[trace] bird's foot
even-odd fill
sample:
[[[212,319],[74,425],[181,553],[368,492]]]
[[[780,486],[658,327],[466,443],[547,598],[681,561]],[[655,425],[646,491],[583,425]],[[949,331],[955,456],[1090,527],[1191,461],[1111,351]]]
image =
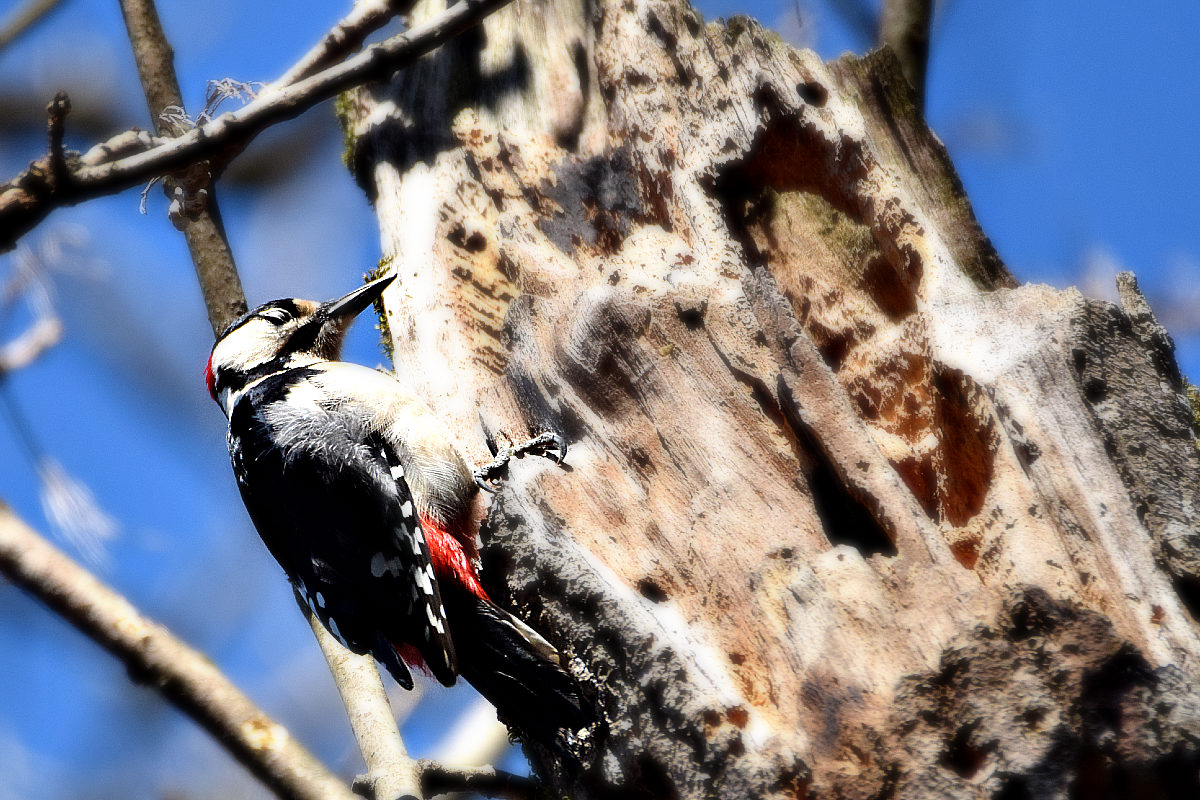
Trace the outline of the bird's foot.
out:
[[[567,452],[567,441],[560,433],[548,431],[517,445],[503,448],[496,454],[492,462],[473,471],[476,484],[485,491],[492,493],[498,490],[511,460],[530,454],[541,456],[561,464]]]

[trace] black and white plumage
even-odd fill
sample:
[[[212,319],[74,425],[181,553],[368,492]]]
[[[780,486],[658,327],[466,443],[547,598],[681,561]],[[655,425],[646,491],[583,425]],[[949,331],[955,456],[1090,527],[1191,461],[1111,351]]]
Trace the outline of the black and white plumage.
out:
[[[412,686],[411,677],[390,642],[412,642],[420,650],[428,667],[443,683],[452,684],[457,667],[429,551],[407,483],[393,475],[400,463],[394,449],[379,435],[364,429],[363,419],[345,404],[323,403],[304,394],[322,377],[320,368],[295,367],[262,379],[241,396],[231,411],[228,443],[235,474],[246,507],[264,542],[328,630],[354,652],[371,652],[406,689]]]
[[[409,664],[424,665],[440,682],[451,686],[460,673],[496,705],[506,719],[543,742],[590,725],[594,714],[573,679],[558,665],[558,653],[539,634],[489,600],[475,573],[471,507],[478,492],[474,477],[429,409],[404,393],[391,375],[337,360],[345,330],[356,315],[378,298],[392,278],[376,280],[340,299],[321,304],[292,299],[271,302],[252,310],[228,328],[216,342],[205,374],[210,391],[229,418],[228,446],[234,471],[246,507],[263,540],[322,623],[352,651],[373,654],[404,688],[412,688]]]

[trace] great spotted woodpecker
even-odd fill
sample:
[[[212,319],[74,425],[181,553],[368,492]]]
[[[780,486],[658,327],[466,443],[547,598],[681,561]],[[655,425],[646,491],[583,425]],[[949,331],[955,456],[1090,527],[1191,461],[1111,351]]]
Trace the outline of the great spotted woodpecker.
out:
[[[495,705],[504,719],[545,744],[560,742],[592,723],[591,708],[573,679],[559,666],[559,653],[533,629],[491,601],[475,573],[475,532],[469,528],[478,483],[432,413],[386,373],[338,360],[344,335],[352,320],[382,294],[394,277],[388,275],[326,304],[288,298],[261,305],[231,324],[216,341],[206,368],[207,387],[228,418],[228,447],[236,480],[249,515],[266,545],[323,625],[351,651],[372,654],[406,690],[413,685],[408,665],[423,666],[447,687],[461,675]]]

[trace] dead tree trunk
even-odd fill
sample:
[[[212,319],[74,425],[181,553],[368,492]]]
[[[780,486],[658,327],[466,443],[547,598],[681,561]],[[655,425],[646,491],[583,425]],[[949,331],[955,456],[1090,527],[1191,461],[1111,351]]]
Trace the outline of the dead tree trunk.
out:
[[[524,460],[492,503],[484,529],[484,564],[490,589],[549,637],[595,688],[610,725],[580,769],[531,754],[555,785],[575,797],[1176,797],[1195,790],[1200,762],[1200,533],[1200,456],[1170,342],[1130,282],[1122,307],[1039,286],[1017,286],[978,227],[943,147],[925,125],[889,52],[825,63],[746,20],[707,24],[682,0],[522,0],[394,81],[341,98],[354,171],[378,209],[386,258],[402,279],[388,291],[386,317],[399,376],[457,428],[465,452],[483,461],[486,441],[559,428],[573,441],[566,470]]]

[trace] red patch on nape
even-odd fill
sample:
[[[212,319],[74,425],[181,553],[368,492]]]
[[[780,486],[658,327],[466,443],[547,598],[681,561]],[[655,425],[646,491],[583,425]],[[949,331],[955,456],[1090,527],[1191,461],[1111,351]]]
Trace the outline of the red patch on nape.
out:
[[[449,530],[425,516],[421,516],[420,521],[430,552],[431,560],[439,586],[443,594],[452,586],[463,588],[480,599],[489,600],[488,596],[481,584],[471,563],[458,539]]]
[[[214,401],[217,401],[217,396],[215,386],[215,378],[212,366],[212,356],[211,354],[205,366],[204,373],[205,381],[210,395]]]

